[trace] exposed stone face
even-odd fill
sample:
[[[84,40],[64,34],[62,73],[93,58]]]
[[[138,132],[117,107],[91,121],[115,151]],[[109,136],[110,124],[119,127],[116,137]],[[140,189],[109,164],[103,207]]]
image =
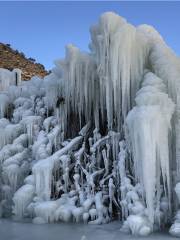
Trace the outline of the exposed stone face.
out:
[[[24,80],[28,80],[32,77],[36,75],[40,77],[43,77],[47,75],[48,73],[48,71],[46,71],[43,65],[35,62],[35,59],[30,58],[26,58],[26,56],[22,53],[16,50],[12,49],[10,45],[8,44],[6,44],[0,43],[0,68],[4,68],[10,70],[14,70],[12,69],[17,68],[21,70],[22,72],[22,79]]]

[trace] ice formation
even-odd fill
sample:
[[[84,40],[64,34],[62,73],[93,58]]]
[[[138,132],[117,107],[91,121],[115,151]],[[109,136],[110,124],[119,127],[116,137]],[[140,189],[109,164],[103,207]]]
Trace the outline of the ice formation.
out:
[[[43,79],[34,77],[28,82],[21,81],[20,73],[17,69],[12,72],[0,68],[0,215],[4,217],[13,215],[17,218],[32,218],[33,222],[38,224],[62,221],[67,222],[71,221],[92,224],[102,224],[118,218],[122,221],[122,231],[129,232],[136,235],[145,236],[172,223],[170,233],[175,236],[180,236],[180,212],[179,208],[180,188],[180,96],[179,88],[180,76],[180,62],[178,58],[165,43],[160,35],[151,26],[143,25],[135,27],[128,23],[121,17],[109,11],[101,16],[99,22],[90,29],[91,36],[90,53],[84,53],[71,44],[67,46],[65,59],[56,61],[51,73]]]

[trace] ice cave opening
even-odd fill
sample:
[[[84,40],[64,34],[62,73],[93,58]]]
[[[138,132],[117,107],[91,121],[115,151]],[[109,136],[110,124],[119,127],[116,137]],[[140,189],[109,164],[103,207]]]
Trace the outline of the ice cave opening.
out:
[[[169,226],[172,236],[180,236],[180,103],[180,94],[179,90],[180,76],[180,60],[166,44],[160,35],[153,27],[146,25],[134,26],[130,24],[123,18],[112,12],[102,14],[97,24],[90,28],[91,39],[90,48],[90,53],[81,52],[77,47],[69,44],[66,48],[66,54],[64,59],[55,61],[55,66],[50,74],[43,79],[34,76],[30,81],[22,81],[20,70],[9,71],[5,69],[0,69],[0,217],[13,217],[18,219],[31,218],[33,223],[68,222],[82,222],[90,224],[103,224],[118,218],[123,224],[120,230],[137,235],[144,236]]]

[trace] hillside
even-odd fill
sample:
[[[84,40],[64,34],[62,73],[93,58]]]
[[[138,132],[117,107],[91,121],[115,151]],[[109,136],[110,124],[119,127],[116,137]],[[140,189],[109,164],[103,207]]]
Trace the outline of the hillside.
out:
[[[28,58],[23,54],[25,53],[20,52],[17,50],[12,49],[10,45],[8,44],[0,43],[0,68],[4,68],[10,70],[14,70],[12,69],[17,68],[21,69],[22,73],[22,79],[24,80],[28,80],[32,77],[36,75],[40,77],[43,77],[47,75],[48,73],[45,69],[43,65],[34,61],[36,60],[32,58]]]

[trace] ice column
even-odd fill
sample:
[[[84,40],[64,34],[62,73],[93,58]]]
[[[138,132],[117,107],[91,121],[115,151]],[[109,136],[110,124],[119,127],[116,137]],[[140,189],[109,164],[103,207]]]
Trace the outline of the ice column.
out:
[[[161,195],[161,183],[166,195],[168,195],[169,201],[171,192],[170,185],[169,153],[168,138],[169,131],[171,127],[171,118],[174,111],[174,104],[165,92],[165,87],[162,80],[150,72],[145,75],[142,87],[138,92],[136,96],[136,106],[129,113],[127,117],[127,124],[129,132],[130,142],[131,140],[136,180],[144,187],[145,198],[148,211],[148,217],[153,225],[155,218],[155,212],[159,211],[159,203]],[[162,181],[160,180],[162,175]],[[169,210],[170,212],[170,205]]]

